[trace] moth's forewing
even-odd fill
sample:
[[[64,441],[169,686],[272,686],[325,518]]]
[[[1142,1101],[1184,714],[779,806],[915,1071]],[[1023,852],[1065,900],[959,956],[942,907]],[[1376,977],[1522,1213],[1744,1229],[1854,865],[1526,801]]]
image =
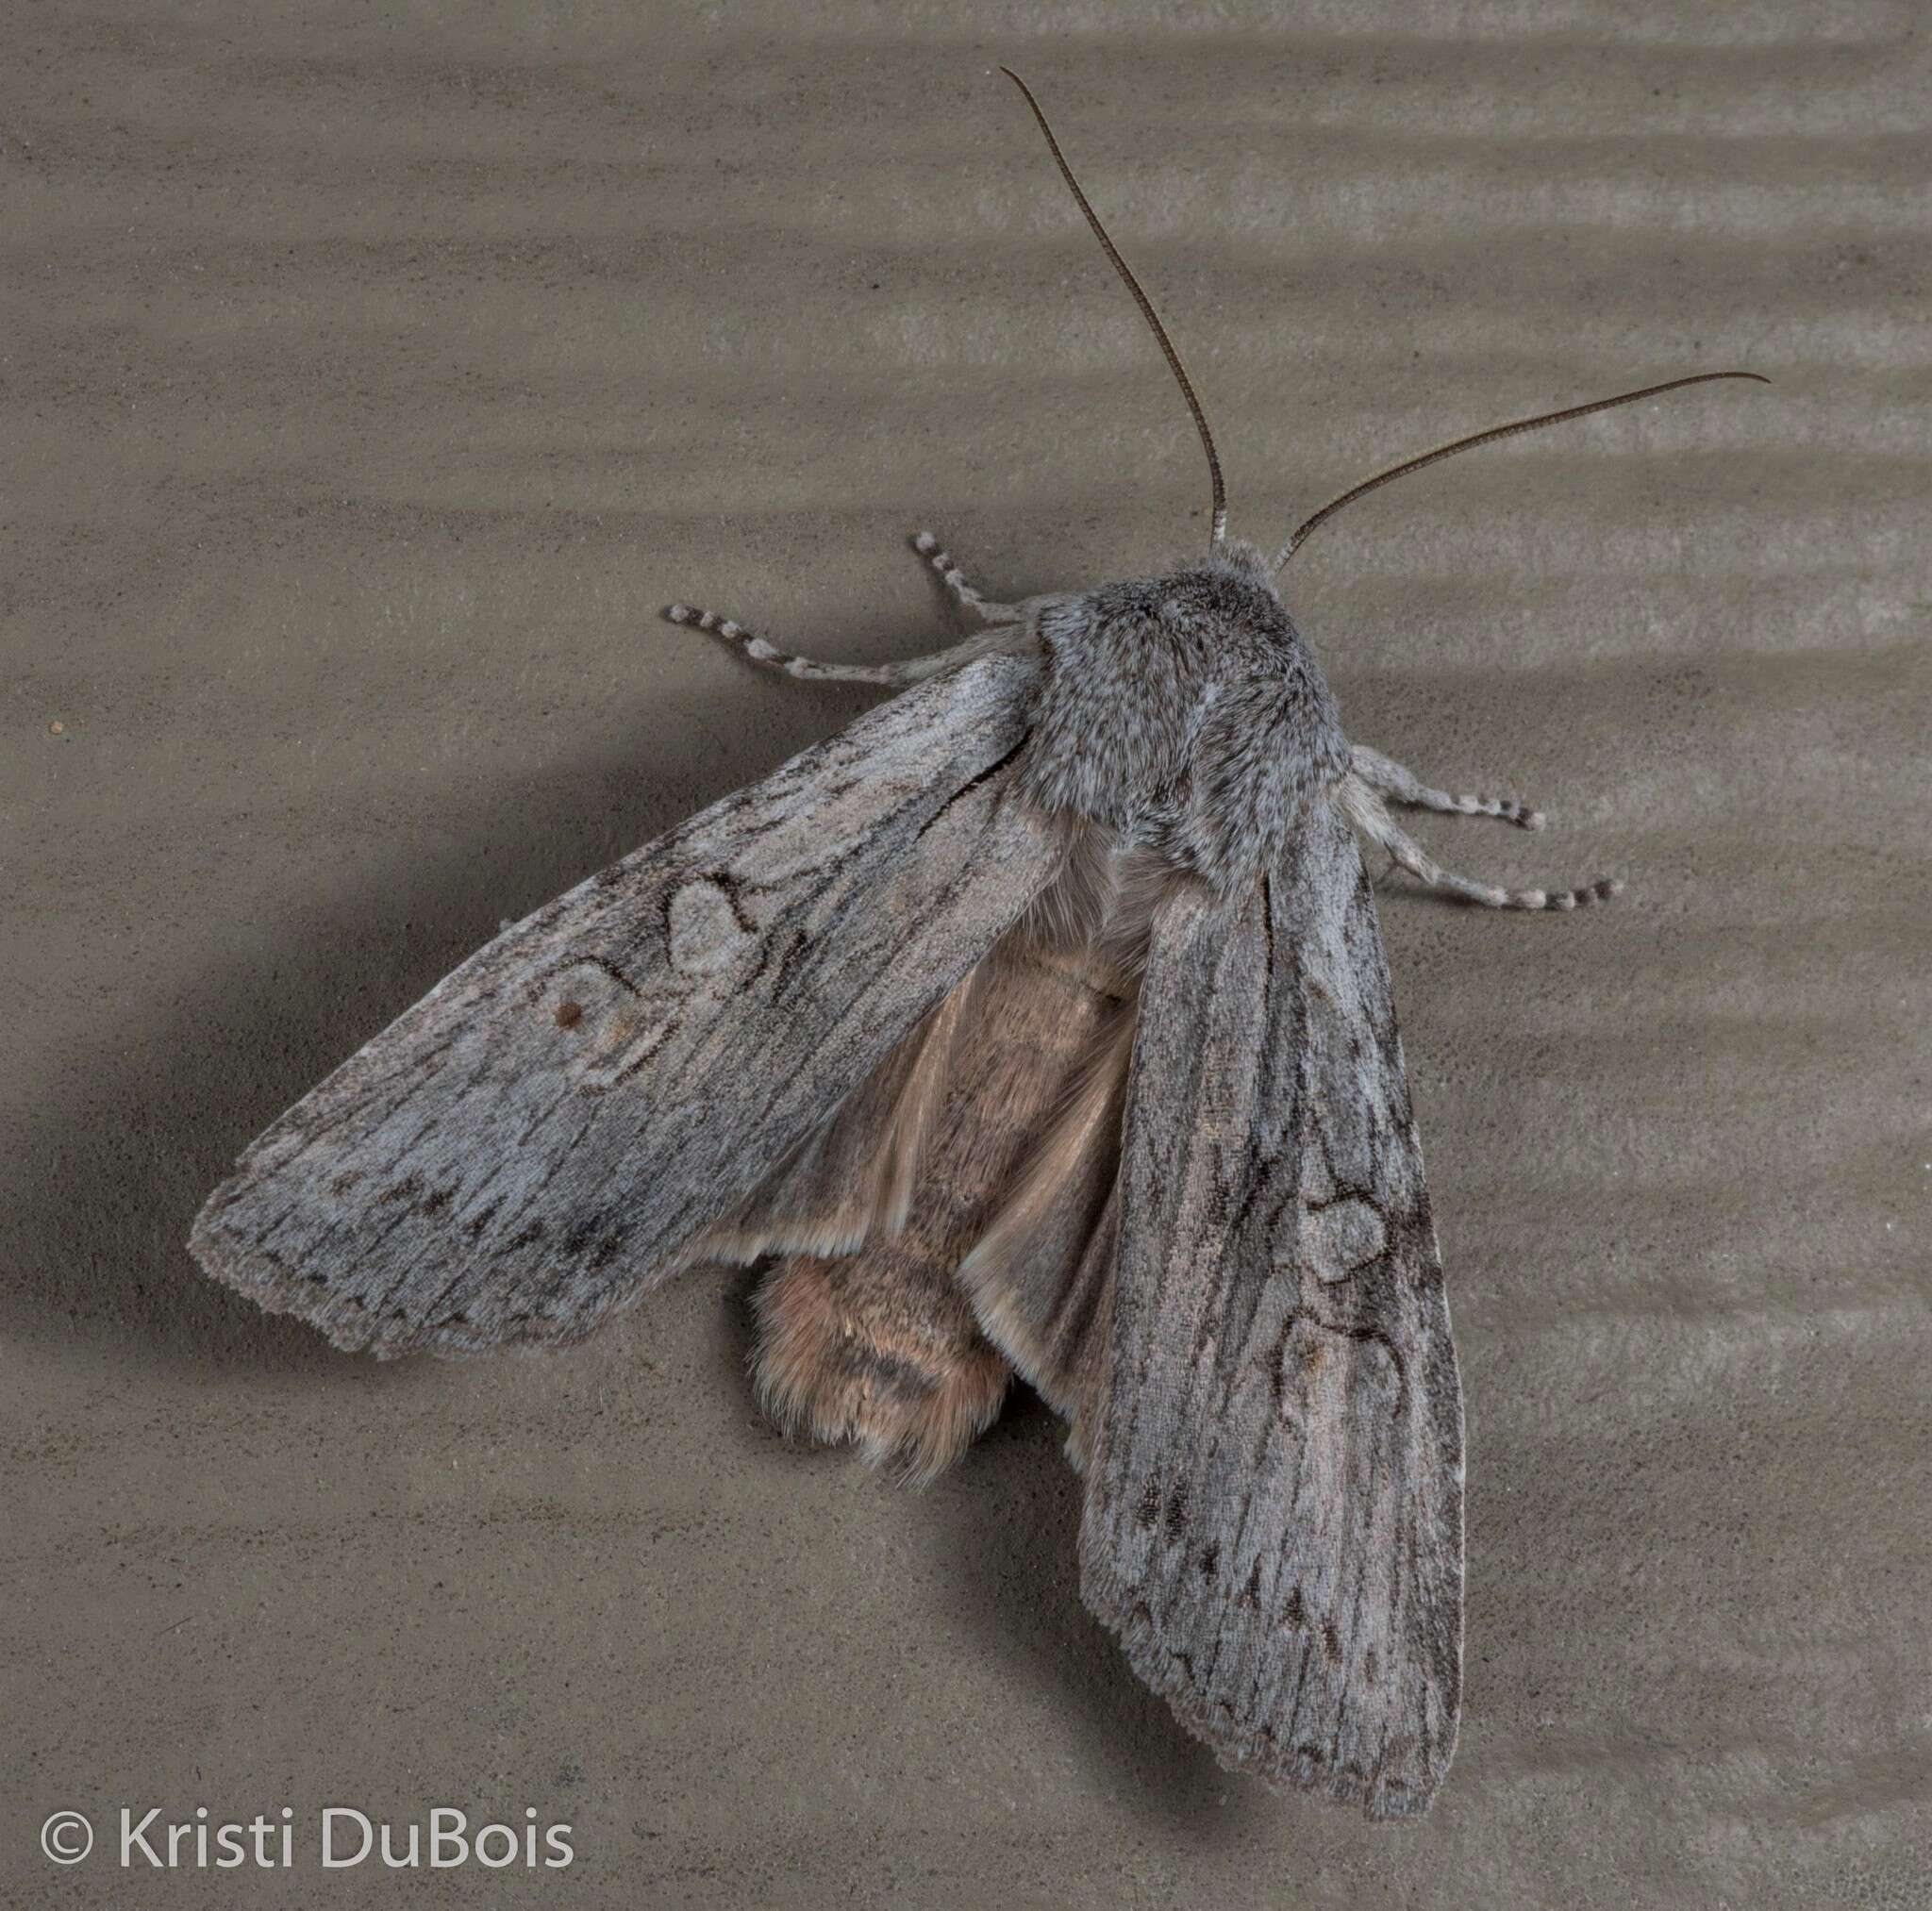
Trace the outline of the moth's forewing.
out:
[[[1453,1753],[1461,1685],[1462,1407],[1446,1299],[1373,896],[1347,821],[1326,803],[1314,806],[1276,871],[1231,903],[1181,890],[1156,916],[1124,1127],[1111,1344],[1081,1533],[1082,1589],[1091,1607],[1118,1633],[1137,1671],[1224,1761],[1396,1818],[1425,1810]]]
[[[724,1219],[858,1084],[1018,917],[1058,866],[1062,847],[1049,823],[1006,796],[1010,762],[1024,740],[1034,660],[995,655],[908,692],[566,894],[490,943],[268,1129],[202,1210],[191,1242],[206,1269],[272,1308],[302,1314],[346,1349],[468,1353],[508,1342],[572,1341],[687,1261],[706,1228]]]

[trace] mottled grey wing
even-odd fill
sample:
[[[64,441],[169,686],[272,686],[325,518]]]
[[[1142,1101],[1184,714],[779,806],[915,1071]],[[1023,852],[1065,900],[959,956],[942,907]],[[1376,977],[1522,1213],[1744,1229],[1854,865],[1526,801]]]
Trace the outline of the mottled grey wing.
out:
[[[1238,906],[1178,894],[1156,917],[1125,1117],[1112,1331],[1081,1533],[1082,1590],[1091,1608],[1119,1634],[1136,1670],[1225,1762],[1394,1818],[1424,1812],[1454,1750],[1461,1683],[1462,1408],[1444,1289],[1373,897],[1348,823],[1320,801],[1271,874]]]
[[[1007,769],[1024,742],[1034,663],[999,655],[908,691],[516,924],[476,954],[265,1132],[201,1211],[191,1242],[206,1270],[272,1308],[302,1314],[346,1349],[464,1353],[504,1343],[571,1341],[693,1256],[696,1239],[820,1124],[1021,913],[1058,866],[1053,827],[1006,793]]]

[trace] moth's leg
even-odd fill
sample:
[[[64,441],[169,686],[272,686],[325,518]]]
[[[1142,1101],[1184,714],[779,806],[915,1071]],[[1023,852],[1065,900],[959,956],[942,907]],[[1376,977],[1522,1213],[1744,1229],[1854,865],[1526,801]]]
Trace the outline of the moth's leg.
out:
[[[988,600],[969,582],[956,561],[930,531],[921,530],[913,540],[914,548],[931,564],[957,601],[990,623],[1008,623],[1022,621],[1024,614],[1022,607]]]
[[[1475,793],[1452,793],[1425,786],[1410,770],[1365,745],[1355,745],[1351,753],[1355,774],[1375,790],[1409,806],[1448,813],[1493,817],[1533,831],[1544,827],[1545,814],[1512,798]]]
[[[913,685],[1010,643],[1010,633],[1004,628],[981,633],[947,649],[893,664],[859,665],[820,661],[781,648],[765,636],[724,617],[680,603],[668,607],[664,614],[673,623],[713,633],[736,644],[746,656],[759,664],[799,679],[865,683],[897,687]]]
[[[1542,889],[1514,889],[1481,883],[1442,869],[1393,822],[1376,791],[1357,774],[1344,776],[1340,792],[1343,809],[1355,825],[1391,855],[1396,863],[1431,888],[1488,906],[1501,908],[1566,910],[1608,899],[1624,887],[1614,878],[1603,878],[1580,888],[1552,890]]]

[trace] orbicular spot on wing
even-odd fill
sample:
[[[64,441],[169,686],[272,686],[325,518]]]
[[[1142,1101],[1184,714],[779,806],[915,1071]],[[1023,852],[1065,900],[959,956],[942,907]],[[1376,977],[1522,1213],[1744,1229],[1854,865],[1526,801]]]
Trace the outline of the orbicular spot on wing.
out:
[[[673,893],[668,906],[668,954],[672,967],[679,975],[699,981],[727,973],[755,941],[755,934],[741,922],[729,892],[711,879],[696,878],[684,883]]]
[[[667,1007],[642,996],[611,967],[588,958],[560,967],[542,981],[532,1007],[537,1036],[549,1059],[561,1066],[577,1085],[590,1089],[608,1087],[649,1054],[663,1039],[670,1018]]]
[[[1386,1230],[1379,1211],[1366,1200],[1352,1195],[1303,1212],[1299,1242],[1304,1264],[1324,1283],[1343,1282],[1382,1255],[1386,1246]]]

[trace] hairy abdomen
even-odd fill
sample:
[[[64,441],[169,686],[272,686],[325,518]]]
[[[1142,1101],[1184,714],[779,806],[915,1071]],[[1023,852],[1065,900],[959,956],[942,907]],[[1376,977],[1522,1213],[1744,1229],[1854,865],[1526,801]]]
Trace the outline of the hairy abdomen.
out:
[[[780,1422],[823,1440],[854,1440],[874,1460],[896,1459],[920,1477],[945,1467],[995,1416],[1011,1375],[1008,1354],[1066,1412],[1058,1345],[1087,1339],[1065,1316],[1067,1299],[1109,1193],[1118,1157],[1118,1091],[1131,1038],[1131,979],[1104,951],[1088,869],[1071,873],[1073,888],[1008,935],[874,1079],[891,1091],[857,1096],[837,1147],[841,1160],[903,1164],[908,1171],[900,1212],[881,1212],[850,1254],[792,1253],[772,1269],[758,1296],[759,1396]],[[978,1248],[977,1275],[970,1297],[959,1271]],[[1029,1277],[1009,1293],[1007,1276],[1019,1261]],[[979,1321],[985,1319],[1005,1350],[990,1343]]]

